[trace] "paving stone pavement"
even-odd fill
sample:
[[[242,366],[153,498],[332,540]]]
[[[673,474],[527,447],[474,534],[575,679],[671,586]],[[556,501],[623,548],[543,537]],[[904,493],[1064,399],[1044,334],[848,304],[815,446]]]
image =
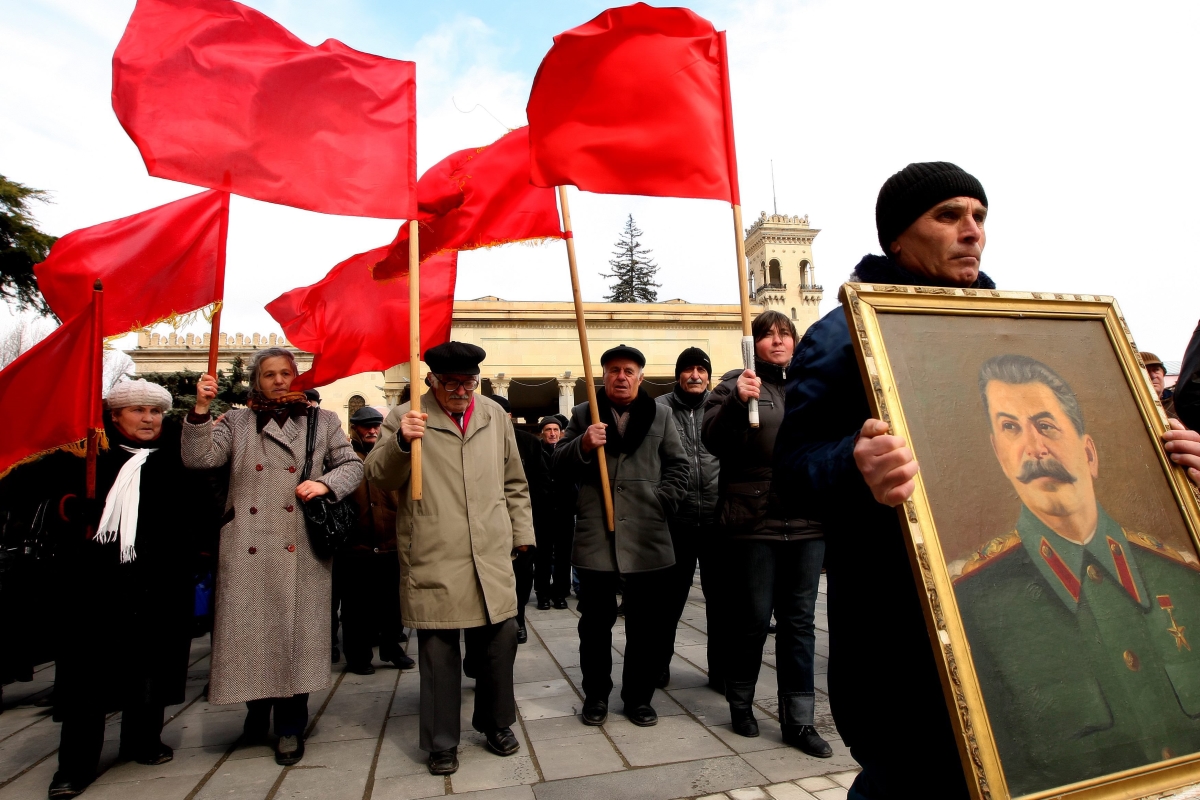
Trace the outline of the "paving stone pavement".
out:
[[[620,712],[620,668],[625,643],[622,619],[614,631],[614,706],[604,727],[585,727],[578,718],[582,705],[575,598],[567,611],[526,609],[530,640],[519,648],[514,672],[519,719],[514,731],[522,746],[516,755],[503,759],[485,750],[483,737],[470,729],[474,681],[464,678],[459,772],[450,777],[429,776],[425,756],[418,748],[419,673],[415,670],[401,672],[376,660],[377,673],[366,677],[342,672],[344,663],[332,666],[333,687],[310,698],[311,722],[304,761],[294,767],[278,767],[269,746],[239,747],[244,706],[210,706],[201,695],[208,676],[209,638],[195,639],[185,703],[169,708],[162,740],[175,749],[175,760],[155,768],[117,760],[119,714],[108,720],[100,776],[83,796],[89,800],[280,800],[287,798],[414,800],[451,794],[474,800],[569,800],[592,797],[668,800],[703,797],[712,800],[833,800],[844,797],[857,769],[833,727],[827,696],[828,641],[823,580],[817,608],[817,728],[835,749],[832,759],[813,759],[783,743],[775,712],[774,636],[768,639],[757,695],[762,736],[749,740],[732,733],[726,701],[707,687],[704,600],[696,584],[678,630],[670,684],[653,698],[661,721],[653,728],[634,727]],[[0,724],[0,800],[44,798],[56,764],[59,726],[37,701],[49,695],[55,670],[51,663],[37,671],[32,682],[6,685]],[[415,635],[407,648],[416,657]]]

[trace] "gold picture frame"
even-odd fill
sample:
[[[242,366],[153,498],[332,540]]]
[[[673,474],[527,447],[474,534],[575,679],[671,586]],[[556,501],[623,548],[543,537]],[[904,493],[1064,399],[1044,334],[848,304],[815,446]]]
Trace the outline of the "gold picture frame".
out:
[[[1008,563],[1031,563],[1016,531],[995,537],[995,525],[1012,526],[1012,498],[1029,514],[1012,475],[1003,470],[985,390],[984,360],[1007,352],[1044,353],[1047,365],[1086,386],[1066,389],[1079,397],[1076,410],[1098,422],[1099,479],[1094,476],[1097,509],[1104,514],[1108,494],[1130,515],[1171,534],[1174,548],[1138,532],[1129,535],[1156,543],[1200,577],[1200,511],[1196,489],[1169,460],[1160,440],[1168,422],[1114,298],[1105,296],[846,283],[840,294],[872,413],[908,442],[921,466],[911,498],[898,509],[920,598],[970,792],[974,800],[1040,800],[1044,798],[1140,798],[1200,782],[1200,745],[1188,754],[1163,746],[1160,759],[1051,786],[1054,776],[1087,771],[1053,748],[1032,754],[1053,766],[1040,772],[1013,765],[1029,763],[1012,742],[1014,724],[994,729],[984,694],[992,692],[997,719],[1013,712],[995,683],[981,684],[980,669],[992,677],[995,660],[978,661],[995,640],[976,635],[973,649],[963,611],[980,614],[957,595],[981,563],[1001,563],[1008,548],[1019,554]],[[1175,626],[1180,658],[1190,657],[1190,644],[1172,612],[1170,594],[1163,594],[1156,605],[1146,597],[1145,624]],[[1200,707],[1193,717],[1176,686],[1188,747],[1192,747],[1190,718],[1200,731]],[[1105,460],[1125,463],[1103,497]],[[1187,609],[1188,620],[1195,619],[1196,658],[1200,659],[1200,609]],[[1127,669],[1140,670],[1139,655],[1124,650]],[[1110,705],[1113,729],[1124,722],[1115,699]],[[1142,563],[1155,556],[1130,546]],[[1138,585],[1130,579],[1129,597],[1138,597]],[[1154,641],[1171,659],[1170,646]]]

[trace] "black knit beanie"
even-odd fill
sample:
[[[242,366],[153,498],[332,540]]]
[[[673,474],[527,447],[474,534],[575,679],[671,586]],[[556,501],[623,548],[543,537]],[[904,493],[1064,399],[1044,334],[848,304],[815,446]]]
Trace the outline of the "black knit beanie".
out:
[[[675,377],[677,381],[680,374],[688,368],[696,366],[701,366],[712,376],[712,371],[711,362],[708,355],[700,348],[692,347],[684,350],[679,356],[676,363],[675,372]]]
[[[876,208],[876,221],[879,242],[885,255],[890,255],[890,246],[913,222],[935,205],[950,198],[962,196],[975,198],[987,206],[987,197],[979,180],[956,165],[948,162],[912,163],[889,178],[879,192]]]

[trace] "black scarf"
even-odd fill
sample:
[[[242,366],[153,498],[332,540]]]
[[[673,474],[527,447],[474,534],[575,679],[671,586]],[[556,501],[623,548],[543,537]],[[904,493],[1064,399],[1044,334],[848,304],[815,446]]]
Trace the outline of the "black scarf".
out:
[[[875,284],[891,284],[913,286],[941,286],[955,288],[951,284],[926,276],[915,274],[903,267],[890,257],[870,254],[863,257],[850,276],[848,281]],[[994,289],[995,285],[990,277],[980,271],[975,282],[968,288]]]
[[[612,415],[613,404],[605,392],[600,392],[596,398],[601,422],[607,424],[605,449],[607,454],[614,457],[620,454],[630,455],[639,448],[654,421],[657,411],[657,404],[644,389],[639,388],[638,396],[627,406],[630,416],[624,435],[620,433]]]
[[[681,387],[677,381],[673,391],[675,397],[678,402],[685,407],[694,409],[704,403],[708,395],[707,391],[697,394],[693,394],[688,392]]]

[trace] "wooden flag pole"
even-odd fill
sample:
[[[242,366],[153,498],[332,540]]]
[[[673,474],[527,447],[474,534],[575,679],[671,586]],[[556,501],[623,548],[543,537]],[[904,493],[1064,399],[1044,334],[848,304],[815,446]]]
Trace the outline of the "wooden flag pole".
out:
[[[419,270],[418,225],[416,220],[410,221],[409,256],[410,347],[410,410],[421,411],[419,384],[421,370],[420,335],[420,303]],[[411,473],[410,484],[412,501],[422,500],[422,439],[414,439],[411,443]]]
[[[562,220],[570,271],[576,320],[583,363],[584,374],[592,424],[600,424],[600,419],[586,327],[585,315],[582,302],[566,187],[559,185],[558,190],[561,208]],[[595,451],[600,475],[602,493],[604,498],[607,528],[610,532],[615,531],[614,510],[606,458],[605,448],[601,447]]]
[[[91,500],[96,498],[96,463],[101,432],[97,426],[103,424],[102,390],[103,376],[103,289],[101,280],[96,280],[94,284],[93,301],[93,359],[89,395],[99,411],[99,421],[90,414],[86,444],[86,498]],[[90,540],[95,536],[96,531],[89,519],[86,536]]]
[[[216,305],[211,320],[210,338],[207,373],[216,379],[221,316],[223,305],[224,284],[226,260],[226,244],[227,240],[230,196],[226,192],[222,205],[219,222],[218,244],[215,286]]]
[[[755,369],[754,339],[752,334],[744,239],[743,238],[741,205],[732,205],[736,252],[740,307],[743,334],[741,344],[744,369]],[[751,398],[748,403],[749,424],[753,428],[759,428],[759,411],[757,399]]]

